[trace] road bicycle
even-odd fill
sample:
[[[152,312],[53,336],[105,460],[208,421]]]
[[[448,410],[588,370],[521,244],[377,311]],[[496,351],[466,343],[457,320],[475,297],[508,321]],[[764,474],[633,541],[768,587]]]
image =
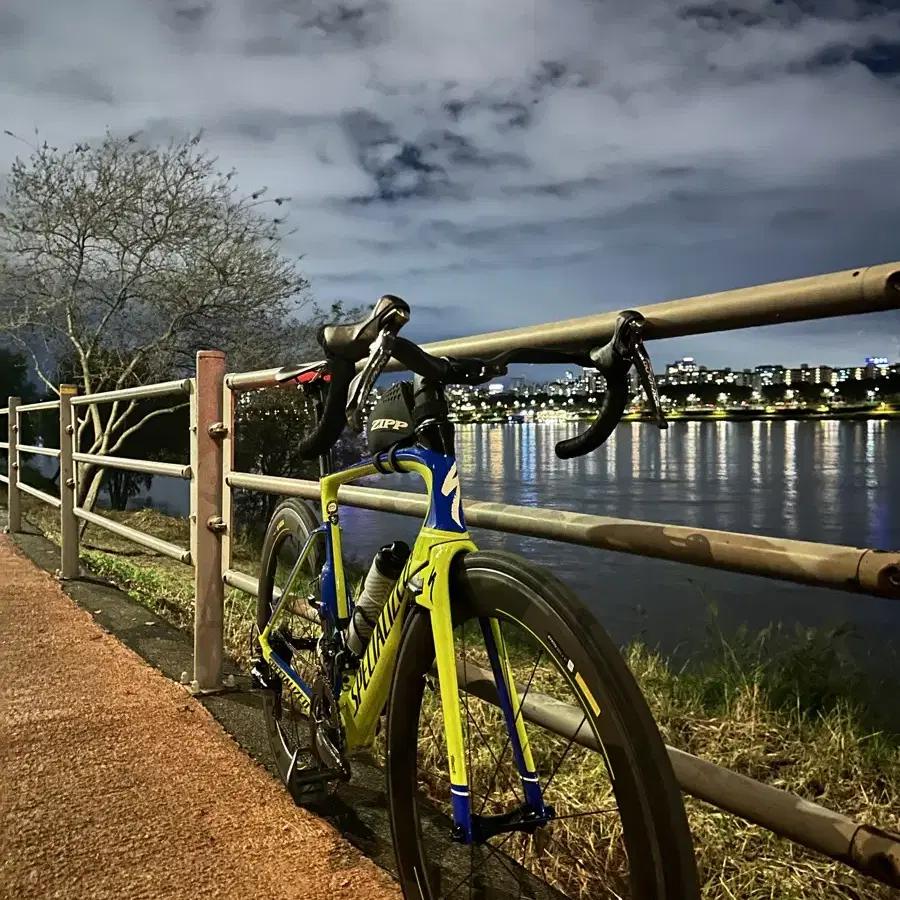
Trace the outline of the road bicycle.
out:
[[[684,806],[662,739],[643,696],[620,654],[595,617],[561,581],[525,559],[505,552],[479,551],[468,534],[445,386],[480,385],[505,373],[511,363],[574,363],[594,368],[606,378],[606,390],[599,414],[585,432],[556,444],[559,457],[572,458],[599,448],[620,421],[629,396],[628,374],[633,364],[662,426],[656,383],[640,337],[644,319],[631,310],[620,315],[609,344],[585,351],[515,348],[490,359],[437,358],[398,334],[411,310],[401,298],[386,294],[362,322],[324,326],[318,335],[325,362],[279,370],[277,382],[301,386],[315,402],[316,425],[298,446],[305,458],[319,458],[322,519],[297,498],[281,503],[269,523],[262,553],[252,669],[254,689],[262,693],[267,727],[279,773],[297,803],[310,803],[352,776],[352,755],[365,749],[383,762],[398,878],[406,899],[634,896],[670,900],[699,897],[698,877]],[[359,478],[408,471],[424,480],[429,501],[427,515],[412,549],[398,541],[382,549],[358,591],[353,591],[343,557],[338,487]],[[331,453],[347,424],[362,431],[372,388],[392,357],[415,376],[386,390],[368,414],[369,459],[335,473]]]

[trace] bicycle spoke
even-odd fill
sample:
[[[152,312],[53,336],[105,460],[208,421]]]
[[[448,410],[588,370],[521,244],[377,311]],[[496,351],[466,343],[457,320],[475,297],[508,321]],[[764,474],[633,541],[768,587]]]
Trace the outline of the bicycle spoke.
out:
[[[523,840],[522,845],[523,845],[522,868],[527,870],[526,864],[528,847],[527,840]],[[523,889],[524,885],[522,879],[519,882],[519,891],[517,900],[522,900],[523,896]]]
[[[581,728],[587,720],[587,714],[585,713],[578,727],[575,731],[573,735],[565,749],[542,790],[545,795],[565,759],[575,742],[574,735],[578,734]]]
[[[464,884],[467,879],[473,879],[475,874],[477,873],[487,864],[489,857],[484,857],[473,869],[468,876],[465,876],[457,882],[454,885],[448,892],[442,893],[438,900],[446,900],[454,894],[458,888]],[[501,842],[496,849],[501,849],[505,844],[516,832],[510,832]],[[478,846],[487,846],[492,850],[494,849],[488,842]]]
[[[527,857],[527,849],[529,845],[536,860],[537,858],[537,849],[533,839],[526,839],[526,853],[523,859],[523,868],[531,874],[526,863]],[[529,897],[525,900],[536,900],[534,892],[529,889]],[[547,891],[546,884],[545,886],[545,892]]]
[[[614,808],[602,809],[598,809],[587,812],[583,812],[560,815],[553,818],[552,822],[555,822],[568,819],[572,819],[596,815],[601,815],[614,812],[618,812],[618,807],[612,807]]]
[[[487,841],[483,846],[487,847],[490,852],[496,857],[521,887],[522,882],[521,875],[511,864],[508,858],[505,854],[501,854],[498,849],[493,848]]]
[[[496,776],[502,763],[497,757],[488,739],[485,735],[476,716],[470,716],[469,696],[466,691],[461,691],[466,709],[469,728],[473,723],[483,744],[491,755],[495,765],[494,772]],[[490,790],[493,786],[494,780],[492,777],[489,790],[485,794],[479,813],[483,812],[490,796]],[[468,663],[465,640],[465,625],[462,626],[463,654],[464,665]],[[470,796],[474,799],[474,776],[470,774]],[[513,782],[513,787],[517,800],[523,803],[523,797]],[[469,763],[470,772],[472,774],[471,758],[470,754]]]
[[[481,728],[476,717],[473,717],[472,721],[479,736],[484,745],[488,750],[496,766],[499,767],[500,763],[487,738]],[[520,792],[513,782],[513,789],[519,802],[524,802]]]
[[[535,857],[540,867],[545,891],[546,894],[550,900],[553,900],[552,896],[550,893],[550,885],[542,857],[538,853],[535,848]]]
[[[432,776],[436,777],[448,785],[452,785],[452,781],[448,775],[437,767],[433,767],[430,771]],[[434,729],[429,721],[426,721],[425,724],[429,732],[432,739],[436,746],[442,746]],[[499,801],[487,799],[495,806],[503,806]],[[470,792],[473,796],[481,796],[473,794],[470,786]]]

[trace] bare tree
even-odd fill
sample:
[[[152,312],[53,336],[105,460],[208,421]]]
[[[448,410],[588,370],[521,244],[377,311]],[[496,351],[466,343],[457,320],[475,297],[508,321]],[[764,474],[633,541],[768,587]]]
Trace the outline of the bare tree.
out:
[[[102,140],[61,150],[45,142],[30,145],[30,157],[16,159],[6,182],[0,218],[0,327],[30,355],[38,378],[54,393],[58,390],[49,374],[54,360],[72,353],[79,383],[87,394],[173,378],[192,372],[195,350],[205,347],[229,351],[264,345],[268,334],[303,329],[295,313],[308,300],[306,279],[280,249],[282,219],[265,214],[264,203],[282,206],[288,198],[265,199],[265,188],[246,197],[234,185],[235,171],[220,172],[216,159],[201,148],[202,133],[158,147],[145,145],[137,134],[119,138],[108,131]],[[170,405],[143,413],[134,401],[90,406],[79,426],[79,446],[88,452],[113,454],[138,428],[176,408]],[[91,509],[101,486],[100,471],[81,471],[81,503]]]

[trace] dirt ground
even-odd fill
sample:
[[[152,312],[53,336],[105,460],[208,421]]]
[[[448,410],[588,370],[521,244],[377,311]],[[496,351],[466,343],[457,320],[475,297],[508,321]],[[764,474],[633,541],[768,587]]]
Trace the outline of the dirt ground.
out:
[[[230,900],[305,900],[309,898],[399,898],[399,891],[390,877],[354,849],[328,824],[297,807],[269,774],[244,753],[200,704],[107,633],[61,591],[57,583],[25,558],[7,537],[0,535],[0,898],[22,900],[101,900],[226,898]]]

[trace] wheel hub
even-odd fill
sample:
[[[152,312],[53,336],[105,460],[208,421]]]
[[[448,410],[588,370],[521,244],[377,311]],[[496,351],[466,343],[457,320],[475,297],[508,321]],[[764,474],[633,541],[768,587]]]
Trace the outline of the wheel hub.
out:
[[[546,826],[555,818],[555,812],[553,806],[547,805],[543,816],[538,814],[530,804],[524,803],[516,809],[506,813],[491,816],[475,815],[471,816],[472,843],[480,844],[497,835],[515,831],[534,836],[537,830]],[[451,837],[454,842],[466,843],[465,829],[458,824],[452,830]]]

